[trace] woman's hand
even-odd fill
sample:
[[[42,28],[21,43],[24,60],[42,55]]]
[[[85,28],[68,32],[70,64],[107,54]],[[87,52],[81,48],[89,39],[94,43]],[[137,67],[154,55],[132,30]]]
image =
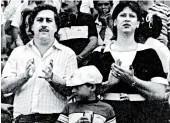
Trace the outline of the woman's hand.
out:
[[[134,69],[133,68],[129,68],[129,70],[123,69],[122,67],[115,64],[113,64],[112,67],[113,74],[117,79],[122,80],[122,81],[127,83],[132,84],[134,83]]]
[[[122,62],[121,63],[120,59],[119,59],[115,61],[116,62],[111,65],[111,69],[109,74],[108,83],[112,85],[117,84],[119,82],[120,78],[118,74],[116,72],[114,68],[114,64],[115,65],[121,66]]]

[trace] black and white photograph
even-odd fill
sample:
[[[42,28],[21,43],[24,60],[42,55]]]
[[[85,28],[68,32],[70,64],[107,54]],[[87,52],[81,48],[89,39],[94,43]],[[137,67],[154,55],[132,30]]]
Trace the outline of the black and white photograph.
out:
[[[1,0],[1,98],[1,123],[170,123],[170,0]]]

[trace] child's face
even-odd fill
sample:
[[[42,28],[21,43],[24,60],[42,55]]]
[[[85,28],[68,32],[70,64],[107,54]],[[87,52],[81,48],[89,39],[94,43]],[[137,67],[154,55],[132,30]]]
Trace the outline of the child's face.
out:
[[[86,85],[87,84],[82,84],[84,85],[74,86],[72,88],[72,92],[74,96],[75,94],[74,98],[75,96],[76,101],[84,101],[89,99],[91,91],[91,87]]]

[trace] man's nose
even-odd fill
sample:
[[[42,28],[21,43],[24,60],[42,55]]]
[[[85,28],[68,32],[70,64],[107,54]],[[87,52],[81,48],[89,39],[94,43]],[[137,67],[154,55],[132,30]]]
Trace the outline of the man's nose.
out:
[[[72,89],[72,93],[74,93],[78,90],[77,89],[73,87]]]
[[[103,4],[100,6],[103,8],[107,7]]]
[[[47,24],[47,22],[45,18],[42,23],[43,26],[46,26]]]

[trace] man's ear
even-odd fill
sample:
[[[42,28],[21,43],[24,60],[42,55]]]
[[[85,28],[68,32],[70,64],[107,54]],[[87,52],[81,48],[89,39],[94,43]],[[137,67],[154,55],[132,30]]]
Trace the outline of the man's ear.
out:
[[[91,87],[91,91],[95,91],[96,89],[96,85],[94,83]]]

